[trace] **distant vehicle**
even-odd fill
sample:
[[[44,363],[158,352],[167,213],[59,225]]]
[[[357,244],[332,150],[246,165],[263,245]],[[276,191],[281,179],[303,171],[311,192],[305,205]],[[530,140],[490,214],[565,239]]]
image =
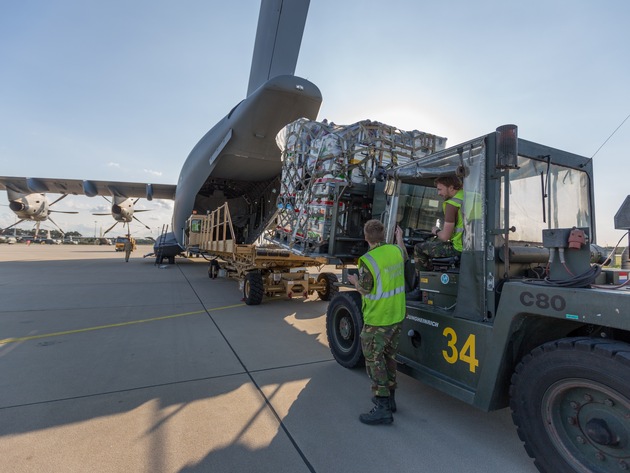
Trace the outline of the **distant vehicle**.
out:
[[[48,245],[60,244],[61,242],[60,240],[56,240],[51,238],[35,238],[30,241],[34,244],[50,244]]]
[[[69,244],[78,245],[78,241],[72,239],[72,237],[71,237],[64,238],[63,243],[64,244]]]
[[[136,248],[136,240],[132,237],[129,238],[125,236],[120,236],[116,238],[115,243],[115,251],[124,251],[125,247],[125,245],[130,239],[132,244],[132,249],[135,250]]]

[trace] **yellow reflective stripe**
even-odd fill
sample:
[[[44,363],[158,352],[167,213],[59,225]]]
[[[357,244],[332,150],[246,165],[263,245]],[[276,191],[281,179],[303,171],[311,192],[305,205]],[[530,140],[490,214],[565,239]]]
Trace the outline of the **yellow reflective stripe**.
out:
[[[382,293],[382,283],[380,274],[380,270],[373,257],[367,252],[364,256],[369,262],[372,270],[374,274],[374,288],[377,294]]]
[[[405,290],[404,286],[400,287],[398,287],[392,290],[388,291],[384,293],[379,297],[376,296],[378,295],[367,294],[369,295],[363,296],[371,300],[377,300],[392,297],[401,293]]]

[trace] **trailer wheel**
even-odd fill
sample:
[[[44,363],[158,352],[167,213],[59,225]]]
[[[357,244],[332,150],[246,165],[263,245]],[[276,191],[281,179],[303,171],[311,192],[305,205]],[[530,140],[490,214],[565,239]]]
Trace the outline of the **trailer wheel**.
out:
[[[352,368],[362,365],[364,361],[361,345],[360,334],[363,327],[361,295],[356,291],[340,292],[332,299],[328,306],[326,317],[326,327],[329,346],[335,360],[341,365],[347,368]]]
[[[262,302],[264,293],[264,287],[262,275],[259,271],[251,271],[245,275],[243,290],[243,294],[244,300],[247,305],[258,305]]]
[[[322,273],[317,277],[317,282],[319,283],[325,280],[325,288],[321,291],[317,291],[319,298],[323,301],[329,301],[339,292],[339,288],[334,284],[338,282],[338,279],[336,275],[332,273]]]
[[[512,416],[520,437],[539,470],[548,473],[572,473],[580,471],[598,473],[627,470],[630,465],[630,345],[612,340],[581,338],[568,338],[547,343],[535,349],[523,358],[515,370],[510,391]]]
[[[217,278],[220,267],[217,261],[215,260],[211,260],[209,264],[208,270],[208,274],[209,278],[213,279]]]

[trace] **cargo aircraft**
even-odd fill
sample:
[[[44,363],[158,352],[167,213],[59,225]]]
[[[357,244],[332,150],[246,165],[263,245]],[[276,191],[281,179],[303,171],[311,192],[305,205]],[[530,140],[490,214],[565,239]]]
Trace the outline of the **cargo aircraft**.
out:
[[[178,181],[173,213],[172,233],[160,250],[165,256],[177,251],[183,242],[186,221],[194,211],[198,214],[204,214],[228,202],[235,228],[236,238],[240,243],[252,243],[261,234],[268,219],[276,211],[276,199],[281,171],[281,153],[276,143],[276,135],[287,124],[300,118],[316,119],[323,98],[318,87],[307,80],[294,75],[310,0],[262,0],[261,5],[246,98],[239,103],[200,140],[190,153],[182,168]]]
[[[274,212],[281,171],[281,153],[276,144],[276,135],[287,124],[300,118],[316,119],[322,100],[321,92],[315,84],[294,75],[310,0],[262,0],[260,10],[246,98],[232,108],[227,115],[206,133],[191,151],[181,170],[174,194],[172,231],[160,238],[156,244],[156,253],[172,261],[175,255],[183,251],[185,224],[191,213],[204,214],[213,210],[227,201],[232,215],[237,240],[243,243],[252,243],[259,236],[269,218]],[[143,197],[126,191],[123,183],[102,182],[100,186],[74,186],[65,192],[92,195],[114,195],[107,185],[113,185],[123,197]],[[60,191],[57,183],[73,184],[69,180],[31,179],[36,184],[42,184],[49,192]],[[153,185],[153,196],[157,198],[170,198],[155,194],[157,186]],[[0,187],[4,184],[6,178],[0,178]],[[149,198],[149,183],[145,197]]]

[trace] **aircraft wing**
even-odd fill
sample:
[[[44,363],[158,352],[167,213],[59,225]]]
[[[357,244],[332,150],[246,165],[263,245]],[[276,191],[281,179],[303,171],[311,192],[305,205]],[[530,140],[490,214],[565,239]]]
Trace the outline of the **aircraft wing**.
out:
[[[149,200],[156,199],[175,199],[176,185],[109,181],[44,178],[14,177],[0,177],[0,189],[10,190],[21,193],[52,193],[78,195],[86,195],[90,197],[99,195],[108,196],[139,197]]]

